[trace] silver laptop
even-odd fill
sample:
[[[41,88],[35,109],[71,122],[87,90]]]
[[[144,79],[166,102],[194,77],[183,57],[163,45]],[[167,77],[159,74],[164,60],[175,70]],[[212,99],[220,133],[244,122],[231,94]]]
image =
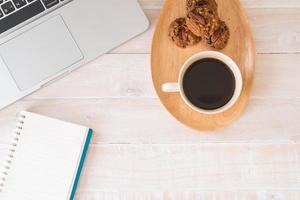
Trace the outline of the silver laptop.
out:
[[[1,93],[0,98],[0,109],[25,96],[36,90],[58,76],[71,71],[80,66],[94,59],[98,56],[119,45],[129,39],[146,30],[148,26],[148,21],[136,0],[0,0],[0,89]]]

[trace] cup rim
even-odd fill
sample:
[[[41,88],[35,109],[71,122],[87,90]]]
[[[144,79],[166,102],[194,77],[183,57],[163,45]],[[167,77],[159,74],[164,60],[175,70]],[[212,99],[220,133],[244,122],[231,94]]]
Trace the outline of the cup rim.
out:
[[[234,105],[238,100],[241,94],[243,86],[243,81],[241,72],[238,66],[233,59],[226,55],[220,52],[214,51],[203,51],[193,55],[186,60],[181,69],[179,75],[178,81],[180,89],[180,94],[183,99],[187,105],[188,105],[194,110],[201,113],[206,114],[216,114],[224,112],[228,110],[234,106]],[[213,110],[208,110],[200,108],[196,106],[191,102],[189,100],[185,94],[183,87],[183,80],[185,73],[193,63],[204,58],[213,58],[221,61],[225,63],[230,69],[234,75],[236,85],[234,93],[232,97],[228,103],[221,107]]]

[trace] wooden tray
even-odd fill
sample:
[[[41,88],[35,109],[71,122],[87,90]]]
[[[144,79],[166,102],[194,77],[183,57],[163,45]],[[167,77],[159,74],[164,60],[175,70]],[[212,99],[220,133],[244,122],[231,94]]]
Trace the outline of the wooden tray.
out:
[[[170,23],[175,19],[185,15],[185,0],[165,0],[157,25],[153,38],[151,64],[152,76],[153,82],[157,93],[161,101],[168,111],[178,120],[189,127],[201,131],[212,131],[226,127],[236,120],[242,113],[246,107],[250,95],[255,68],[255,47],[251,30],[247,17],[241,5],[239,0],[217,0],[219,13],[220,18],[226,22],[230,29],[231,35],[228,45],[222,52],[230,56],[239,66],[242,73],[244,84],[243,90],[239,101],[229,110],[221,114],[211,115],[200,114],[187,106],[181,98],[179,93],[163,93],[161,88],[163,83],[177,81],[179,72],[182,65],[190,56],[200,51],[207,50],[214,50],[203,43],[195,46],[184,49],[179,48],[172,43],[168,36],[168,28]]]

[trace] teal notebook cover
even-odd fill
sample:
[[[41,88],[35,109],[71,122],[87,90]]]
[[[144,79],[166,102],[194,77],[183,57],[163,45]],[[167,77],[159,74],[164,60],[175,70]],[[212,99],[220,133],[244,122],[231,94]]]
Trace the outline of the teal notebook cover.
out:
[[[71,194],[70,199],[71,200],[73,200],[75,196],[76,190],[77,189],[80,177],[83,167],[84,163],[88,150],[89,145],[92,137],[93,130],[91,129],[89,129],[87,137],[82,154],[79,165],[77,173],[75,179]]]

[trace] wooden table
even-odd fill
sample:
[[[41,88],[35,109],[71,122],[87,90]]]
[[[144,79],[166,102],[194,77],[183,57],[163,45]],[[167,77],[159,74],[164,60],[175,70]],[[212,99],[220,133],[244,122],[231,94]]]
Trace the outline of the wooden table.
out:
[[[179,124],[162,106],[153,89],[150,73],[150,51],[151,39],[162,2],[161,0],[139,0],[151,22],[151,27],[147,32],[47,87],[40,90],[0,112],[0,161],[4,158],[6,148],[10,140],[16,114],[23,109],[92,127],[96,130],[77,193],[77,200],[111,199],[132,200],[234,200],[252,200],[256,199],[269,200],[300,200],[300,34],[300,0],[243,0],[252,25],[257,47],[257,68],[254,87],[249,107],[241,118],[229,128],[215,133],[198,133]]]

